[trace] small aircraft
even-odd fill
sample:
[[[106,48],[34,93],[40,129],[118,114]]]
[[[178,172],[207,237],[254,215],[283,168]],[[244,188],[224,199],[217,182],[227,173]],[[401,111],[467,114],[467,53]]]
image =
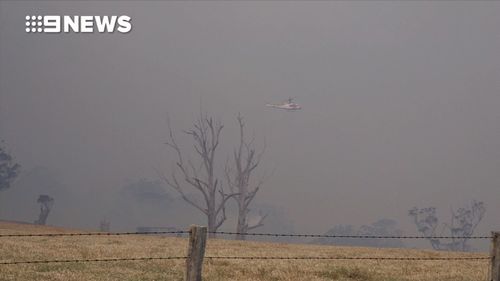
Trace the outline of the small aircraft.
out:
[[[293,102],[293,98],[288,98],[287,100],[280,104],[266,104],[266,106],[274,108],[287,110],[289,111],[293,111],[302,109],[302,107],[298,104]]]

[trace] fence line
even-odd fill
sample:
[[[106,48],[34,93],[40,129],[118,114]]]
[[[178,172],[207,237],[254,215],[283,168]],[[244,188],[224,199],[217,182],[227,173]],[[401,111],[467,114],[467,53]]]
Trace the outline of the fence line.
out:
[[[255,236],[286,237],[317,238],[342,238],[365,239],[492,239],[492,236],[417,236],[390,236],[368,235],[338,235],[316,234],[300,234],[278,233],[243,233],[237,232],[213,231],[208,234],[232,235]],[[9,237],[52,237],[75,236],[115,236],[138,235],[150,235],[173,234],[188,234],[191,232],[187,230],[181,230],[179,231],[165,231],[143,232],[99,232],[77,233],[32,233],[10,234],[0,234],[0,238]]]
[[[180,257],[173,256],[171,257],[148,257],[126,258],[117,258],[95,259],[83,259],[61,260],[40,260],[18,261],[12,261],[0,262],[0,265],[9,265],[30,264],[37,264],[60,263],[76,263],[99,262],[107,262],[130,261],[139,261],[162,260],[186,259],[188,257]]]
[[[207,232],[211,234],[232,235],[257,236],[263,236],[286,237],[298,237],[321,238],[351,238],[374,239],[492,239],[492,236],[390,236],[368,235],[337,235],[315,234],[294,234],[272,233],[245,233],[233,232],[217,231],[212,232]]]
[[[500,251],[500,233],[494,231],[491,236],[466,236],[462,237],[456,236],[390,236],[364,235],[329,235],[307,234],[263,233],[246,233],[217,231],[208,233],[214,234],[229,235],[269,236],[278,237],[350,238],[379,239],[437,239],[441,238],[460,239],[492,239],[493,243],[491,256],[475,256],[455,257],[451,256],[445,257],[427,257],[407,256],[399,257],[395,256],[383,257],[370,256],[366,257],[332,256],[208,256],[204,257],[205,247],[205,242],[207,235],[206,227],[197,226],[193,225],[188,232],[183,230],[177,231],[133,232],[99,232],[77,233],[37,233],[3,234],[0,237],[50,237],[73,236],[114,236],[164,234],[190,234],[189,244],[187,256],[147,257],[142,257],[90,259],[35,260],[15,261],[0,261],[0,266],[7,265],[43,264],[56,263],[79,263],[102,262],[139,261],[168,260],[186,260],[186,281],[201,280],[202,265],[204,259],[213,260],[219,260],[223,259],[228,260],[364,260],[387,261],[466,261],[491,261],[490,280],[500,281],[500,263],[498,258]]]
[[[38,233],[4,234],[0,234],[0,238],[7,237],[51,237],[74,236],[115,236],[138,235],[148,235],[171,234],[189,234],[191,231],[156,231],[152,232],[99,232],[77,233]]]
[[[282,257],[278,256],[208,256],[204,259],[254,260],[372,260],[383,261],[387,260],[394,261],[443,261],[466,260],[491,260],[491,257],[437,257],[433,258],[431,257],[427,258],[417,257],[325,257],[303,256]],[[87,259],[56,260],[39,260],[17,261],[10,261],[0,262],[0,265],[38,264],[59,263],[77,263],[100,262],[138,261],[165,260],[187,259],[187,256],[172,256],[168,257],[148,257],[126,258]]]
[[[461,260],[490,260],[491,257],[442,257],[431,257],[427,258],[423,257],[290,257],[268,256],[260,256],[256,257],[248,256],[209,256],[204,259],[232,259],[255,260],[382,260],[396,260],[405,261],[409,260],[414,261],[438,261]]]

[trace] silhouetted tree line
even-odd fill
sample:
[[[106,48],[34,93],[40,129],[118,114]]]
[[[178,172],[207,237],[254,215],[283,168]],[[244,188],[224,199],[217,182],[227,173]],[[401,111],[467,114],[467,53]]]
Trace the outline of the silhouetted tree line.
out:
[[[359,227],[356,227],[352,225],[344,225],[342,224],[336,225],[325,233],[325,235],[338,236],[400,236],[404,233],[399,229],[396,221],[389,219],[381,219],[369,225],[363,225]],[[312,242],[316,244],[322,244],[341,245],[350,246],[383,247],[404,247],[404,242],[400,239],[384,239],[362,238],[318,238]]]
[[[461,237],[459,238],[444,239],[430,238],[428,239],[432,247],[437,250],[468,251],[472,250],[471,246],[468,243],[469,239],[467,238],[473,235],[477,227],[483,218],[486,211],[485,203],[473,200],[469,206],[462,207],[456,210],[451,210],[451,218],[449,223],[444,223],[440,225],[438,216],[437,216],[435,207],[419,208],[415,207],[408,212],[409,216],[412,217],[418,231],[428,237],[441,236]]]

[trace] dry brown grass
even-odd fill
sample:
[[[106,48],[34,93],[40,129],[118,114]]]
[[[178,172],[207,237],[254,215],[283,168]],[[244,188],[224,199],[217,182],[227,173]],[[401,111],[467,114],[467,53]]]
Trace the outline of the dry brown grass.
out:
[[[206,260],[203,271],[204,280],[311,280],[424,281],[450,280],[457,281],[487,280],[489,264],[487,260],[475,261],[386,261],[294,260]],[[90,236],[79,236],[75,237],[42,237],[0,238],[0,253],[2,261],[27,260],[75,259],[97,258],[185,256],[187,247],[187,239],[183,238],[148,236]],[[153,261],[96,262],[90,263],[63,263],[28,265],[0,265],[0,280],[26,281],[31,280],[121,280],[182,280],[184,272],[184,260],[162,260]],[[325,246],[233,241],[217,239],[208,240],[206,252],[206,256],[306,256],[407,257],[442,257],[485,256],[486,254],[455,253],[402,249],[383,249]],[[76,232],[70,230],[51,227],[44,227],[2,222],[0,226],[0,234],[21,233]]]

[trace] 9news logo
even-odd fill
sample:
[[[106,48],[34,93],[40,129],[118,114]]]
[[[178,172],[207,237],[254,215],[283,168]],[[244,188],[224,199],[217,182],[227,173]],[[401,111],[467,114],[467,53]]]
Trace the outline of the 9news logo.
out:
[[[101,33],[114,33],[115,30],[121,33],[126,33],[130,32],[132,28],[131,19],[128,15],[114,16],[70,16],[66,15],[62,16],[58,15],[28,15],[24,18],[26,19],[26,24],[25,32],[30,33],[94,33],[94,31]]]

